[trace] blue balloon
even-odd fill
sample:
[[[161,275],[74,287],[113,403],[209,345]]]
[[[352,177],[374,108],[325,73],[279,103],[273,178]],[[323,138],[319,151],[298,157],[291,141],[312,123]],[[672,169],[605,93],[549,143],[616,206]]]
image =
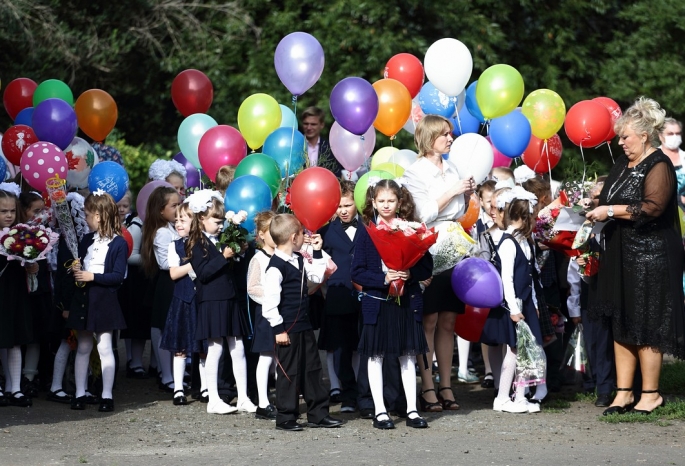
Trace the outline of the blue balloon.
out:
[[[304,135],[296,129],[283,127],[284,128],[278,128],[267,137],[262,148],[262,152],[276,161],[281,171],[282,178],[292,175],[298,171],[304,166],[306,150]]]
[[[6,180],[8,173],[7,161],[4,157],[0,156],[0,182],[2,182]]]
[[[279,104],[281,111],[282,117],[280,127],[297,128],[298,126],[297,118],[296,117],[292,110],[284,105]]]
[[[485,120],[481,112],[476,99],[476,89],[478,81],[474,81],[471,85],[468,86],[466,93],[465,104],[467,108],[469,113],[473,116],[478,119],[479,122],[483,123]]]
[[[243,210],[247,212],[247,219],[242,225],[250,234],[254,234],[255,227],[254,218],[257,213],[271,209],[272,197],[271,191],[267,183],[260,178],[254,175],[244,175],[236,178],[231,182],[226,191],[224,201],[225,210],[237,212]]]
[[[99,163],[92,168],[88,178],[88,187],[91,193],[95,192],[96,190],[100,189],[111,195],[116,203],[123,198],[129,188],[129,178],[125,169],[119,163],[108,161]]]
[[[440,91],[431,83],[427,82],[423,86],[418,95],[418,102],[425,115],[431,114],[438,115],[448,118],[452,117],[456,111],[456,99],[448,96]]]
[[[14,121],[14,125],[22,124],[31,127],[32,125],[32,118],[34,107],[29,107],[20,111],[16,116]]]
[[[503,154],[508,157],[513,158],[521,156],[529,144],[531,136],[531,129],[530,122],[521,112],[514,110],[508,114],[491,120],[489,135],[493,146]]]
[[[458,117],[451,118],[454,126],[453,135],[457,137],[463,134],[470,133],[478,133],[480,127],[480,123],[478,119],[472,115],[465,106],[459,111]]]

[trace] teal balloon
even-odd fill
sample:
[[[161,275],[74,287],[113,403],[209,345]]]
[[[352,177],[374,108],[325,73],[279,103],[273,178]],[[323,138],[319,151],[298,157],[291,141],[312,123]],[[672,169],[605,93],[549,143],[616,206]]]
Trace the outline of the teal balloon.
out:
[[[303,134],[294,128],[278,128],[267,137],[262,149],[263,153],[275,160],[280,169],[282,178],[292,175],[299,171],[305,165],[305,157],[306,151],[305,138]]]
[[[224,203],[225,210],[237,212],[243,210],[247,212],[247,219],[242,225],[250,234],[254,234],[255,226],[254,219],[257,213],[267,210],[270,210],[272,201],[271,192],[270,188],[263,180],[256,176],[252,175],[244,175],[234,179],[228,187],[225,194]]]
[[[219,124],[209,115],[197,113],[199,114],[193,114],[185,118],[179,127],[177,135],[177,139],[180,150],[189,162],[191,162],[198,170],[202,168],[199,161],[198,150],[199,144],[202,137],[207,131]]]
[[[249,155],[239,162],[235,170],[234,179],[246,175],[253,175],[258,177],[267,183],[271,191],[272,199],[278,194],[281,182],[281,175],[279,166],[273,159],[266,155],[261,153],[258,153]]]
[[[280,127],[297,128],[298,126],[297,118],[291,109],[284,105],[280,104],[279,105],[281,109],[282,117]]]

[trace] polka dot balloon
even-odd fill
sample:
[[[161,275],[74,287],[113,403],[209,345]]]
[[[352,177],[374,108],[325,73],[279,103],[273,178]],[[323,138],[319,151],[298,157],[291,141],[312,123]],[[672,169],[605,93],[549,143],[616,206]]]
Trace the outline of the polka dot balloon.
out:
[[[47,180],[58,175],[61,178],[66,179],[68,171],[68,163],[65,155],[59,147],[49,142],[41,142],[30,145],[23,153],[21,157],[20,164],[21,171],[24,178],[33,188],[41,192],[45,190]]]

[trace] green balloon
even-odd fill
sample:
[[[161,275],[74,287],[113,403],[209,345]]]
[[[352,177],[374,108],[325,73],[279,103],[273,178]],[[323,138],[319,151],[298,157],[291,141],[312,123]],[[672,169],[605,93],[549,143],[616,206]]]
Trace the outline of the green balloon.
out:
[[[388,172],[379,170],[371,170],[359,178],[355,186],[354,195],[354,200],[358,210],[361,214],[366,204],[366,197],[369,184],[369,178],[371,177],[390,180],[395,179],[394,175]]]
[[[74,103],[74,98],[71,89],[62,81],[54,79],[48,79],[50,80],[43,81],[35,90],[33,97],[33,106],[35,107],[40,103],[49,98],[57,98],[63,100],[73,107]]]
[[[483,72],[479,78],[476,90],[476,100],[483,116],[487,119],[491,119],[503,116],[516,109],[523,99],[524,93],[524,84],[522,76],[516,69],[509,65],[503,64],[498,64],[490,67]]]
[[[263,180],[269,186],[273,199],[279,191],[281,182],[281,172],[277,163],[270,157],[261,153],[256,153],[247,156],[237,165],[234,178],[248,174],[256,176]]]

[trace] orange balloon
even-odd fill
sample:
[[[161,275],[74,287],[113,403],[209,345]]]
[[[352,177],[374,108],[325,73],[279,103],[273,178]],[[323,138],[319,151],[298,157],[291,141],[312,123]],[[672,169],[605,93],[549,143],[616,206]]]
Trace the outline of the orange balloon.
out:
[[[379,107],[377,116],[374,122],[374,127],[379,131],[387,136],[391,137],[398,133],[406,123],[411,113],[412,103],[410,94],[406,87],[400,82],[394,79],[382,79],[374,83],[373,86],[378,96],[379,102]]]
[[[470,228],[475,224],[479,217],[480,203],[478,197],[475,193],[472,193],[470,198],[468,207],[466,213],[456,221],[460,223],[464,230],[468,230]]]
[[[117,106],[111,95],[104,91],[99,89],[91,89],[81,94],[75,104],[75,111],[79,126],[83,132],[96,142],[102,142],[115,126],[118,116]]]

